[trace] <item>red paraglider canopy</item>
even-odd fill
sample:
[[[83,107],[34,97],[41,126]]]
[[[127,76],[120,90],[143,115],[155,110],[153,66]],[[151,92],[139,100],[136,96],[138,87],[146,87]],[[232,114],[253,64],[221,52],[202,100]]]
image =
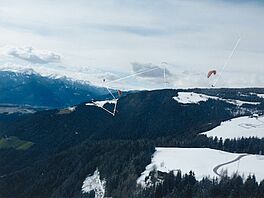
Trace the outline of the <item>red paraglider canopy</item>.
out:
[[[122,95],[122,91],[120,90],[118,90],[118,96],[121,97]]]
[[[216,73],[216,70],[210,70],[207,75],[207,78],[210,78],[212,74],[215,75],[216,75],[217,71]]]

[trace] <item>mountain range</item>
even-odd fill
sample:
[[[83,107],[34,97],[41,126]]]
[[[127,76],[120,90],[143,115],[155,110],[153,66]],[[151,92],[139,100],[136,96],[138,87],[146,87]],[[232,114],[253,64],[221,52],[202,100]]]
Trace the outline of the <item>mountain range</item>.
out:
[[[13,71],[6,71],[0,70],[0,104],[5,104],[17,106],[27,106],[43,108],[60,108],[78,104],[85,101],[98,98],[99,97],[108,94],[107,90],[104,88],[98,87],[84,81],[79,81],[73,80],[69,78],[64,77],[48,76],[43,76],[37,73],[33,70]]]

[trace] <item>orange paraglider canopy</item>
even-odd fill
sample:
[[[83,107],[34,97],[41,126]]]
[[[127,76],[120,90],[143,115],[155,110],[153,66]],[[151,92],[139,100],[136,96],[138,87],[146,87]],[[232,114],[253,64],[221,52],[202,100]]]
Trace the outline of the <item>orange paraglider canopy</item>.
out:
[[[210,78],[212,74],[215,75],[216,75],[217,71],[216,73],[216,70],[210,70],[207,75],[207,78]]]

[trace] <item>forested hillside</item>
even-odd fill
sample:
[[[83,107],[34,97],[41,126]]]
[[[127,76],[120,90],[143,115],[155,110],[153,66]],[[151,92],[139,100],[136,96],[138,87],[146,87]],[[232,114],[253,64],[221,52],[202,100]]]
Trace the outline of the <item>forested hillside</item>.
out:
[[[117,114],[113,116],[97,106],[87,105],[90,101],[81,104],[70,111],[53,110],[37,112],[19,117],[15,122],[2,122],[0,126],[0,136],[5,144],[21,142],[31,145],[24,150],[17,146],[0,147],[0,197],[93,197],[93,193],[82,193],[82,185],[85,178],[97,169],[100,171],[100,177],[106,181],[105,196],[112,197],[173,197],[179,192],[179,195],[215,196],[215,189],[219,189],[219,195],[226,195],[222,190],[227,183],[239,180],[239,188],[246,190],[247,183],[241,183],[239,177],[223,180],[224,186],[218,181],[205,180],[201,182],[196,181],[193,174],[179,178],[164,174],[160,177],[165,179],[163,184],[158,184],[157,188],[144,190],[137,186],[136,180],[150,162],[156,146],[171,147],[206,147],[233,152],[258,154],[264,151],[264,140],[256,138],[233,140],[226,140],[211,138],[199,134],[217,126],[223,121],[234,117],[252,115],[253,113],[264,114],[264,99],[256,95],[264,92],[264,89],[233,89],[229,91],[225,89],[213,90],[194,89],[190,90],[166,90],[146,91],[124,95],[117,100]],[[181,103],[174,98],[181,92],[208,94],[207,100],[197,103]],[[104,108],[113,109],[113,104],[106,103]],[[208,187],[208,192],[200,192],[205,186],[205,182]],[[262,184],[254,188],[262,190]],[[185,187],[179,191],[179,185]],[[209,96],[221,98],[210,98]],[[166,187],[167,183],[170,187]]]

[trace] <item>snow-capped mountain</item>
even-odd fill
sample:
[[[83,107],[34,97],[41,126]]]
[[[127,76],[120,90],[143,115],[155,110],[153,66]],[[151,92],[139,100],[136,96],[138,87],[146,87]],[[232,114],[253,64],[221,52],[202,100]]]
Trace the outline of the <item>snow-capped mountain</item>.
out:
[[[12,71],[8,70],[0,70],[0,103],[3,104],[26,105],[51,108],[64,107],[76,104],[93,99],[108,93],[104,88],[97,87],[92,85],[88,82],[75,80],[65,77],[53,76],[43,76],[31,69],[25,69],[21,70],[16,70]]]

